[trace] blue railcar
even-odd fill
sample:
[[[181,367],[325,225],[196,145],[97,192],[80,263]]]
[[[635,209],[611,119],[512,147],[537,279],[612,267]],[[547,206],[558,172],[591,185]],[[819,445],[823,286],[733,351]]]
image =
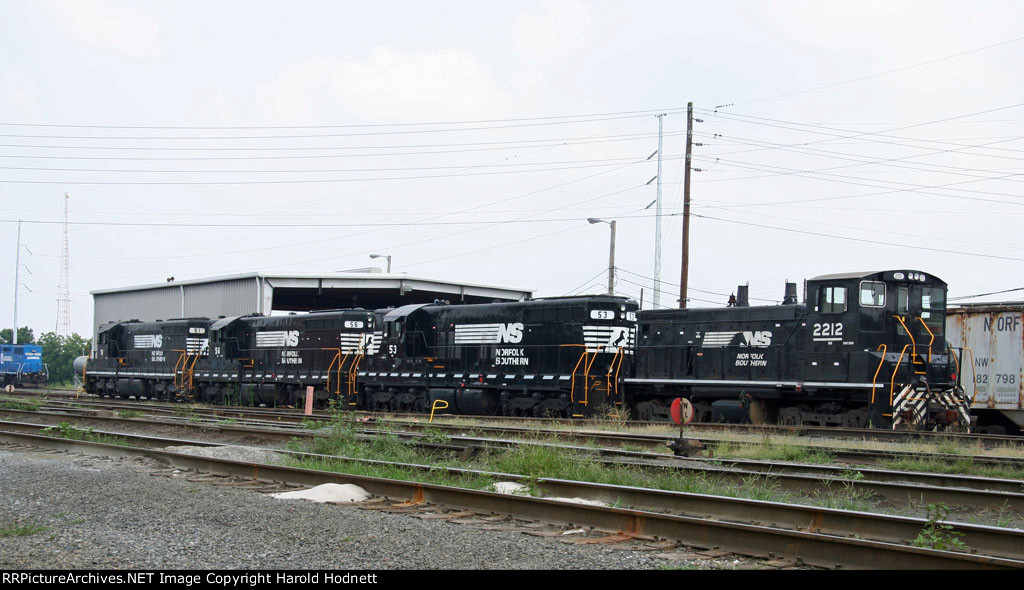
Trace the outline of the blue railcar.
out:
[[[3,385],[21,385],[30,384],[35,385],[47,383],[48,374],[46,366],[42,363],[42,348],[38,345],[24,345],[2,344],[0,348],[0,379]]]

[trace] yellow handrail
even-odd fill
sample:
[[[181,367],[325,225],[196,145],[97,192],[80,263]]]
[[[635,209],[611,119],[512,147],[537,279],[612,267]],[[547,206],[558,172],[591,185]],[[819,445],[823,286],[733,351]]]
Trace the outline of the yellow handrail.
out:
[[[575,387],[576,373],[579,368],[581,363],[583,363],[585,368],[583,383],[584,383],[584,398],[583,405],[587,405],[587,392],[588,388],[587,377],[589,370],[589,366],[585,363],[588,353],[585,344],[562,344],[561,347],[583,347],[584,349],[583,353],[572,370],[570,389],[570,398],[571,402],[575,403]]]
[[[895,378],[907,350],[912,345],[908,344],[909,345],[905,345],[895,366],[893,371],[891,380],[890,397],[890,408],[892,407],[895,385]]]
[[[876,384],[878,375],[886,359],[887,345],[882,343],[879,347],[882,353],[879,364],[874,375],[872,386],[872,393],[871,402],[872,406],[875,402]]]
[[[935,336],[921,317],[915,318],[920,321],[926,330],[929,334],[931,338],[928,347],[928,362],[931,363],[932,345],[935,339]]]
[[[340,360],[341,354],[341,348],[321,348],[321,350],[331,350],[336,351],[336,355],[333,358],[327,370],[327,378],[326,389],[329,393],[330,391],[331,372],[336,362]],[[340,393],[340,383],[336,383],[336,389],[335,393]],[[338,381],[340,381],[340,367],[339,370],[339,377]]]
[[[197,353],[192,360],[192,362],[188,369],[189,386],[187,390],[191,391],[194,389],[194,368],[196,364],[200,357]],[[183,386],[184,384],[184,374],[183,376]]]
[[[356,391],[356,374],[359,365],[364,356],[365,355],[357,353],[353,358],[348,370],[347,392],[348,398],[354,395]]]
[[[911,332],[905,323],[903,317],[896,315],[895,318],[900,322],[911,341],[913,348],[912,356],[916,356],[916,342]]]
[[[175,388],[183,387],[184,383],[184,379],[182,379],[181,387],[179,385],[178,378],[179,368],[183,369],[185,362],[187,362],[187,352],[184,350],[179,350],[175,349],[171,352],[180,352],[180,354],[174,368],[173,383]]]

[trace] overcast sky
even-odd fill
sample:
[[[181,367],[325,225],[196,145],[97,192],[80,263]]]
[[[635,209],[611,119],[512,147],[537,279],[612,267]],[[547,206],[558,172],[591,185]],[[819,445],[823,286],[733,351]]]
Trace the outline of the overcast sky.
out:
[[[391,254],[394,273],[534,289],[538,297],[605,291],[610,227],[586,223],[589,216],[617,220],[617,293],[650,302],[654,280],[656,187],[658,114],[663,113],[662,306],[676,306],[681,260],[682,170],[688,100],[696,108],[692,193],[690,306],[723,305],[737,284],[750,282],[753,304],[779,302],[784,283],[836,272],[909,267],[948,281],[951,298],[1023,287],[1024,101],[1024,3],[919,1],[547,2],[168,2],[0,0],[0,326],[12,324],[17,223],[23,219],[18,323],[42,332],[54,330],[64,192],[70,192],[70,279],[73,331],[92,332],[91,290],[246,272],[323,273],[382,264],[369,253]],[[987,299],[1024,299],[1022,290]]]

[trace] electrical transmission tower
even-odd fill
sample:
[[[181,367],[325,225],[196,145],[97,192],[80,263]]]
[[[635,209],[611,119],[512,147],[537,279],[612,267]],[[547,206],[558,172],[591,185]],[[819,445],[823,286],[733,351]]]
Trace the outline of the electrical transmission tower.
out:
[[[69,337],[71,333],[70,322],[70,315],[69,256],[68,213],[69,193],[65,193],[64,212],[64,220],[62,234],[62,246],[60,258],[60,272],[58,284],[58,297],[56,331],[57,336]]]

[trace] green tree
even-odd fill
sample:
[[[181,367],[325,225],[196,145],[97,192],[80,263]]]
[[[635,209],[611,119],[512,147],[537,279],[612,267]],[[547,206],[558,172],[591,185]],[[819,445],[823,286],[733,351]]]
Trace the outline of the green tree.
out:
[[[18,344],[30,344],[34,343],[34,334],[32,329],[26,326],[18,328]],[[0,330],[0,343],[4,344],[8,344],[12,343],[12,329],[8,328]]]
[[[37,342],[42,348],[42,361],[47,367],[50,383],[67,383],[73,380],[73,362],[77,356],[88,355],[92,340],[86,339],[75,333],[67,337],[58,336],[53,331],[41,335]]]

